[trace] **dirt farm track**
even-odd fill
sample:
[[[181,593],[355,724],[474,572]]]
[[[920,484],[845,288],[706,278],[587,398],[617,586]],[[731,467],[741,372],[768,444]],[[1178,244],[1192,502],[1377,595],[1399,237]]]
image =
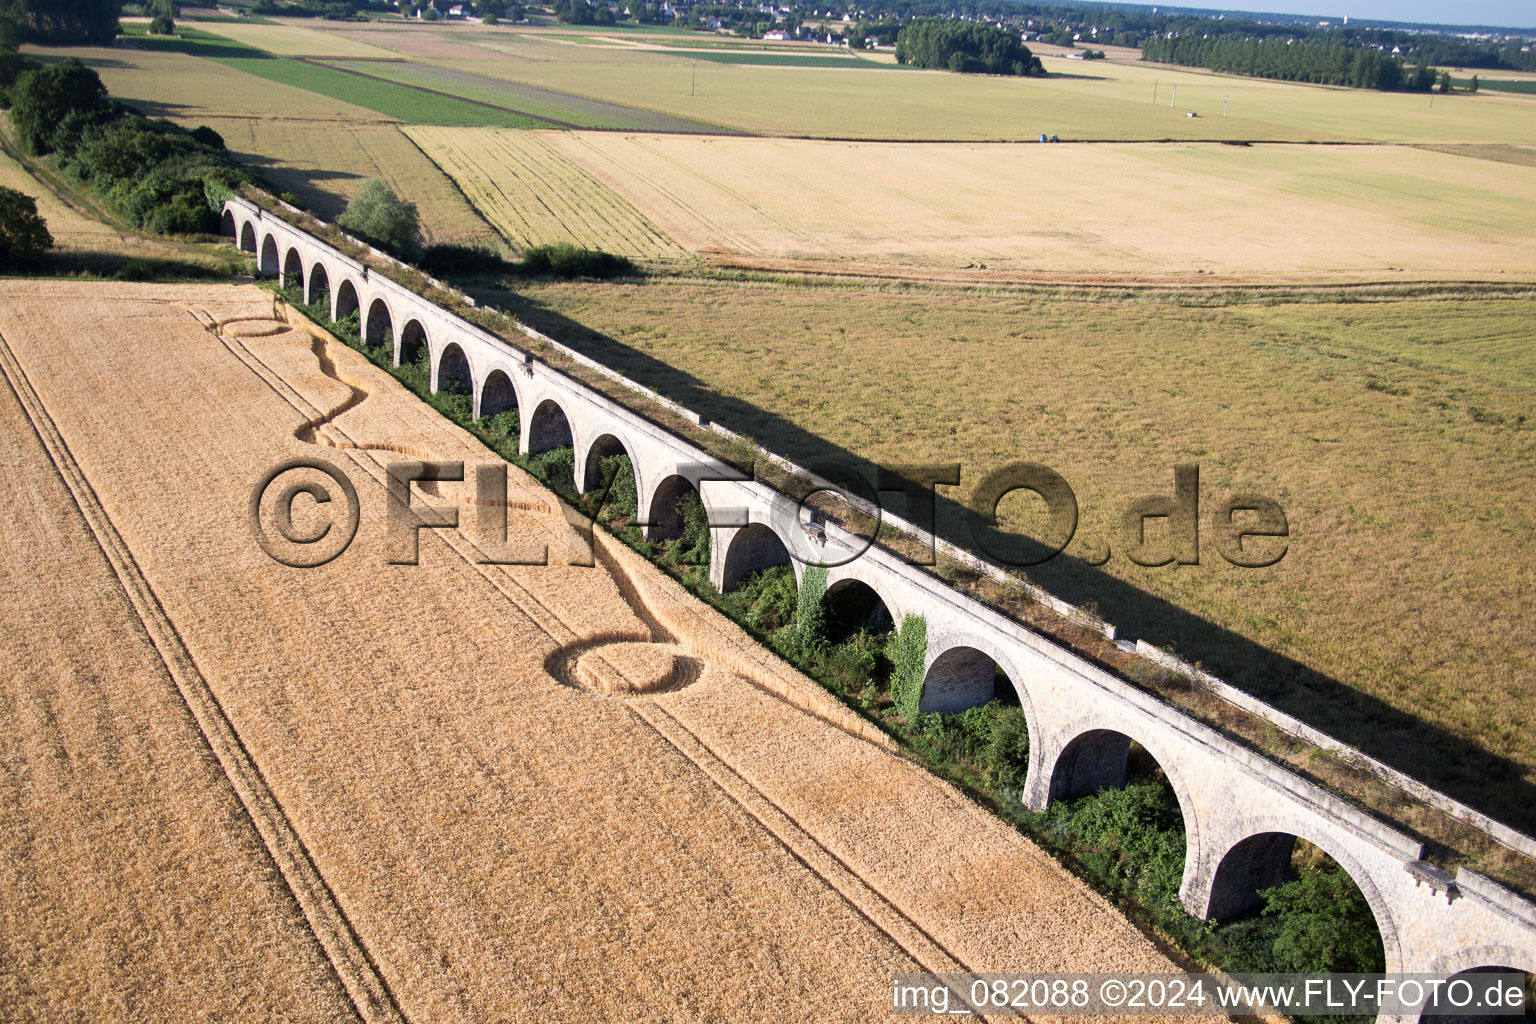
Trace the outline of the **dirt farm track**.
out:
[[[5,441],[0,493],[9,521],[0,551],[0,657],[0,1018],[9,1021],[265,1021],[864,1020],[888,1014],[892,972],[1175,970],[1149,941],[1045,854],[916,766],[860,733],[860,723],[626,549],[597,536],[594,567],[563,565],[573,533],[552,495],[509,468],[510,540],[550,547],[550,566],[478,565],[473,502],[448,483],[418,487],[412,505],[459,506],[465,531],[421,530],[419,565],[388,565],[386,466],[410,458],[463,460],[467,479],[495,458],[344,346],[328,342],[254,286],[169,286],[0,281],[0,409]],[[326,458],[357,487],[362,527],[343,555],[319,568],[291,569],[267,557],[254,542],[246,504],[265,471],[289,457]],[[295,501],[294,532],[312,531],[316,505]]]

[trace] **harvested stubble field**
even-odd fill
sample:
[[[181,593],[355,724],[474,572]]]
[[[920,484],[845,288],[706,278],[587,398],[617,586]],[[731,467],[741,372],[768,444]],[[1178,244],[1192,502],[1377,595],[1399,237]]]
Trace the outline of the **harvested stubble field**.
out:
[[[1528,300],[1246,303],[1200,308],[1151,299],[1068,301],[1024,291],[664,280],[634,284],[526,284],[506,303],[525,320],[791,459],[850,458],[860,464],[962,463],[962,486],[940,492],[961,501],[983,473],[1022,458],[1062,472],[1077,492],[1081,521],[1066,557],[1026,571],[1052,594],[1096,608],[1126,636],[1170,647],[1237,685],[1518,826],[1536,826],[1525,796],[1536,781],[1536,665],[1531,662],[1536,593],[1530,560],[1510,556],[1536,528],[1531,490],[1536,395]],[[1171,494],[1178,462],[1201,466],[1203,547],[1199,566],[1146,568],[1130,563],[1123,551],[1118,516],[1141,494]],[[1272,496],[1286,510],[1292,533],[1286,558],[1270,569],[1242,569],[1227,564],[1211,545],[1210,511],[1225,497],[1245,490]],[[1000,508],[1005,524],[1024,533],[1042,529],[1041,509],[1015,495]],[[1487,757],[1446,757],[1447,743],[1482,748]]]
[[[1487,93],[1430,105],[1424,96],[1276,82],[1128,62],[1053,62],[1047,79],[1027,79],[868,67],[782,67],[701,63],[689,54],[632,47],[564,46],[528,33],[507,32],[494,57],[461,52],[449,59],[422,57],[426,63],[729,126],[748,133],[813,138],[893,140],[1033,141],[1042,131],[1069,140],[1220,140],[1335,142],[1536,143],[1536,108],[1525,97]],[[1177,85],[1177,106],[1168,102]]]
[[[111,94],[148,115],[166,117],[189,128],[205,124],[219,132],[232,152],[281,188],[294,193],[324,219],[335,219],[364,178],[379,177],[418,205],[427,241],[496,241],[497,236],[448,178],[400,132],[398,122],[363,108],[257,76],[209,60],[167,50],[137,50],[126,48],[27,48],[47,60],[75,56],[98,73]]]
[[[587,128],[657,132],[722,134],[728,131],[720,126],[618,104],[595,101],[456,70],[407,61],[359,61],[328,61],[333,66],[413,86],[430,89],[515,110],[534,116]]]
[[[1536,275],[1536,214],[1527,198],[1536,193],[1536,169],[1403,147],[1322,146],[903,144],[544,132],[547,143],[608,185],[684,248],[697,252],[863,264],[988,269],[1037,273],[1150,276],[1204,273],[1269,280],[1415,277],[1496,278]],[[472,133],[418,140],[437,159],[477,136]],[[500,174],[514,173],[516,159],[509,154]]]
[[[403,458],[464,459],[469,475],[491,456],[355,353],[293,321],[258,288],[1,282],[0,413],[11,438],[0,486],[18,515],[0,550],[6,608],[0,786],[0,877],[11,896],[0,911],[0,1001],[24,1020],[245,1018],[479,1021],[506,1019],[867,1019],[888,1007],[890,973],[903,970],[1166,970],[1172,966],[1108,906],[1039,850],[914,765],[859,735],[862,724],[629,551],[598,535],[598,568],[563,565],[572,533],[554,498],[511,469],[511,541],[550,547],[551,566],[479,566],[471,534],[421,531],[419,566],[386,564],[384,466]],[[351,549],[320,569],[286,569],[258,551],[244,513],[253,483],[280,459],[320,455],[358,486],[362,527]],[[625,672],[629,646],[661,641],[680,651],[678,688],[646,697],[603,697],[571,683]],[[453,504],[460,490],[444,483],[416,504]],[[299,502],[296,530],[316,527],[316,505]]]
[[[560,153],[553,144],[555,133],[424,127],[405,128],[406,134],[451,178],[485,218],[512,244],[523,247],[563,242],[637,258],[677,258],[686,252],[621,196]]]

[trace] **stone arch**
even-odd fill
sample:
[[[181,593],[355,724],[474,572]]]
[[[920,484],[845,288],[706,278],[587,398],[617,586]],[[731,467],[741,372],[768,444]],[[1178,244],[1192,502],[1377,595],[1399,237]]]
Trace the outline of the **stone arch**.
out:
[[[473,395],[474,385],[470,364],[462,348],[456,343],[450,342],[444,347],[439,355],[432,375],[431,390],[436,393]]]
[[[239,248],[243,251],[255,254],[257,251],[257,242],[256,233],[253,224],[248,221],[243,225],[240,235],[240,243]]]
[[[584,492],[599,488],[603,484],[601,468],[601,460],[618,455],[626,455],[630,457],[632,472],[637,472],[634,457],[625,444],[613,433],[604,433],[593,441],[588,447],[582,466],[582,488]]]
[[[394,334],[393,319],[388,306],[383,297],[374,299],[370,304],[365,322],[363,335],[365,346],[370,348],[386,346],[393,352],[394,346]]]
[[[1403,957],[1395,923],[1389,908],[1370,875],[1357,860],[1332,843],[1322,842],[1276,823],[1274,827],[1253,829],[1225,849],[1211,872],[1209,896],[1205,903],[1207,920],[1230,920],[1258,906],[1258,892],[1289,879],[1292,849],[1297,838],[1305,839],[1330,857],[1361,891],[1371,911],[1383,946],[1386,970],[1392,972],[1402,969]],[[1190,873],[1186,863],[1186,881]],[[1191,842],[1190,850],[1199,849]]]
[[[533,455],[563,447],[574,447],[573,434],[569,420],[560,405],[554,399],[545,399],[537,405],[531,416],[528,431],[527,453]]]
[[[1526,992],[1530,993],[1532,976],[1536,976],[1536,956],[1529,951],[1524,954],[1508,946],[1485,946],[1461,951],[1448,957],[1437,957],[1431,971],[1451,974],[1453,980],[1464,975],[1495,973],[1523,973],[1527,975]],[[1454,1008],[1452,1001],[1430,1000],[1418,1019],[1420,1024],[1493,1024],[1518,1018],[1507,1016],[1485,1015],[1481,1016],[1455,1015],[1442,1011]]]
[[[412,365],[422,358],[423,353],[430,352],[429,340],[420,320],[410,319],[401,331],[399,344],[394,360],[395,366]]]
[[[827,640],[832,644],[840,643],[863,629],[870,629],[874,632],[884,632],[894,627],[896,619],[894,612],[876,588],[864,580],[851,576],[846,576],[829,583],[823,599]]]
[[[776,532],[764,523],[750,523],[734,532],[725,551],[720,589],[722,593],[728,592],[749,573],[779,565],[792,565],[789,547]]]
[[[220,223],[220,235],[224,237],[229,237],[234,238],[237,234],[237,227],[235,217],[233,211],[226,207],[221,214]]]
[[[303,288],[304,270],[301,256],[296,248],[289,248],[284,258],[282,283],[285,288]]]
[[[507,372],[498,368],[491,371],[482,385],[475,418],[477,419],[520,408],[515,386]]]
[[[691,492],[702,500],[702,496],[696,486],[681,474],[672,474],[661,480],[652,490],[648,508],[648,523],[642,524],[646,537],[651,540],[670,540],[680,538],[684,531],[684,523],[679,504],[684,495]]]
[[[280,263],[278,246],[275,236],[269,233],[262,240],[258,264],[259,275],[266,277],[277,277],[280,272]]]
[[[1024,703],[1018,681],[990,654],[972,644],[958,643],[944,649],[932,658],[925,672],[919,706],[921,711],[953,713],[984,705],[999,695],[997,685],[999,674],[1012,685],[1012,691],[1003,691],[1004,698],[1011,701],[1016,695],[1020,703]]]
[[[332,311],[332,321],[339,321],[358,311],[360,307],[359,295],[356,286],[349,278],[343,278],[337,288]]]
[[[1481,969],[1489,969],[1499,965],[1506,969],[1536,975],[1536,948],[1521,949],[1507,945],[1499,944],[1469,947],[1456,952],[1439,956],[1433,960],[1429,969],[1434,973],[1459,974]]]
[[[316,304],[323,298],[329,301],[330,295],[330,284],[326,267],[317,259],[310,267],[304,298],[305,303],[311,305]]]
[[[1112,729],[1096,728],[1078,734],[1063,747],[1052,767],[1050,781],[1050,796],[1051,800],[1077,797],[1126,785],[1131,738],[1126,734]]]

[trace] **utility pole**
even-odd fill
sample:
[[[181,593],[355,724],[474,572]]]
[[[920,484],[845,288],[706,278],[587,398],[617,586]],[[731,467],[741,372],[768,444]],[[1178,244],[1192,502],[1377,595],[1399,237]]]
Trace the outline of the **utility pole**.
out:
[[[1224,97],[1223,118],[1227,117],[1230,97]]]
[[[1170,103],[1170,109],[1173,109],[1176,105],[1177,86],[1175,83],[1173,90],[1172,97]]]
[[[696,63],[691,68],[690,92],[690,96],[695,96],[696,80]]]
[[[1151,102],[1155,105],[1156,104],[1158,88],[1159,83],[1155,81],[1154,84],[1154,94]]]

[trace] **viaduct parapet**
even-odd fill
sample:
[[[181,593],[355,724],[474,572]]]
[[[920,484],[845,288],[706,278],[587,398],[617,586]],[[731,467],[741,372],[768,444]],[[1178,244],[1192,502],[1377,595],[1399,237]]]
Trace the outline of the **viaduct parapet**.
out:
[[[1016,691],[1030,730],[1030,763],[1022,800],[1038,811],[1051,801],[1125,783],[1128,749],[1133,740],[1155,758],[1177,794],[1188,839],[1180,899],[1195,917],[1221,920],[1253,908],[1261,890],[1284,879],[1294,841],[1301,838],[1329,853],[1356,882],[1373,911],[1384,944],[1387,972],[1446,972],[1498,967],[1536,974],[1536,905],[1463,867],[1452,880],[1424,864],[1420,842],[920,570],[832,525],[806,530],[799,505],[760,481],[744,480],[707,452],[495,335],[459,317],[249,201],[234,197],[224,207],[224,231],[257,257],[260,274],[300,280],[307,302],[328,301],[333,320],[357,311],[367,341],[391,345],[396,364],[426,348],[434,392],[455,383],[469,393],[475,418],[516,407],[520,414],[522,452],[535,453],[568,444],[574,449],[577,489],[595,485],[598,461],[625,452],[634,466],[640,520],[654,536],[675,528],[677,499],[690,487],[698,492],[714,526],[710,578],[724,592],[753,570],[789,561],[803,577],[803,560],[845,563],[829,569],[828,591],[864,585],[876,594],[894,621],[920,614],[927,621],[928,645],[922,709],[953,712],[990,701],[1003,672]]]

